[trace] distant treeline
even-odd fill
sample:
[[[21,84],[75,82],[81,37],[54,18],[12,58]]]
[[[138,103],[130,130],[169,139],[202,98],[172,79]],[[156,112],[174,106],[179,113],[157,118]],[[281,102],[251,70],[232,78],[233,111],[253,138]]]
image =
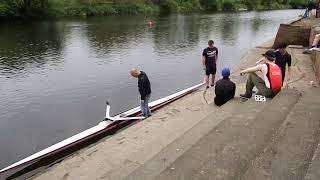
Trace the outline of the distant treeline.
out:
[[[99,16],[125,14],[152,14],[176,12],[180,13],[199,12],[235,11],[244,9],[251,10],[289,9],[290,8],[304,8],[308,0],[0,0],[0,19],[23,18],[61,17],[68,16]]]

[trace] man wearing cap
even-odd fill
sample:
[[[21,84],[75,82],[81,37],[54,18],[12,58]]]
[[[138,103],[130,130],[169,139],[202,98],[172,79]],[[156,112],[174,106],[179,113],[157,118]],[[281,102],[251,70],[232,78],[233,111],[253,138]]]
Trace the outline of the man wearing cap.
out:
[[[280,67],[274,63],[275,59],[275,54],[273,50],[268,50],[267,52],[263,54],[263,59],[260,60],[258,65],[241,71],[239,75],[249,74],[246,85],[246,90],[245,94],[241,94],[239,95],[243,98],[251,98],[252,96],[252,92],[254,85],[258,90],[258,95],[262,95],[268,97],[273,97],[281,90],[282,84],[282,73]]]
[[[217,106],[221,106],[230,100],[234,98],[236,87],[235,83],[231,81],[229,77],[230,75],[230,70],[229,68],[225,68],[222,70],[222,74],[223,78],[217,81],[216,84],[215,88],[215,92],[216,98],[215,96],[214,101]]]
[[[137,69],[132,69],[130,72],[131,76],[137,78],[138,78],[138,84],[139,92],[141,96],[140,100],[141,106],[141,111],[145,117],[147,117],[151,116],[151,112],[149,107],[148,104],[151,94],[151,87],[150,82],[146,73]]]
[[[207,86],[207,90],[209,87],[209,81],[210,73],[212,76],[212,81],[211,86],[214,86],[216,70],[216,64],[218,57],[218,47],[217,49],[214,45],[214,41],[213,40],[209,40],[208,43],[208,47],[203,50],[202,57],[202,65],[206,75],[205,77],[205,81]]]

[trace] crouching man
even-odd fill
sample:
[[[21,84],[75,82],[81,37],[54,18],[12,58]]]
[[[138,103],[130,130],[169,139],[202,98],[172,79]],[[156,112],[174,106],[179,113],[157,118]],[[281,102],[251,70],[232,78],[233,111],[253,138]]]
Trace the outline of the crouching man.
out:
[[[280,92],[282,85],[282,74],[281,70],[278,65],[274,64],[275,58],[275,54],[273,50],[268,50],[267,52],[263,54],[263,58],[257,66],[246,69],[240,72],[240,75],[249,74],[246,85],[246,90],[245,94],[241,94],[239,95],[243,98],[251,98],[252,96],[252,92],[254,85],[258,90],[257,95],[262,95],[268,97],[273,97],[279,92]]]
[[[223,78],[217,81],[216,84],[215,88],[215,92],[216,98],[215,96],[214,101],[217,106],[221,106],[230,100],[234,98],[235,94],[236,87],[235,83],[230,80],[229,75],[230,77],[230,72],[229,68],[225,68],[222,70],[222,74]]]

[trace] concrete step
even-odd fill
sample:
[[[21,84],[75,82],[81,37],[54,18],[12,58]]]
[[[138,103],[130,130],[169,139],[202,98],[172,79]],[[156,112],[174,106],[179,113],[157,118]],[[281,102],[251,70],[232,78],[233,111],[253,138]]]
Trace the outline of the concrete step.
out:
[[[309,168],[307,174],[304,179],[305,180],[319,180],[320,178],[320,145],[319,143],[315,152],[311,162],[309,166]]]
[[[287,115],[298,100],[301,94],[293,90],[284,90],[276,97],[260,112],[258,111],[250,113],[250,107],[252,110],[259,109],[260,104],[253,103],[253,106],[240,106],[234,116],[224,120],[207,134],[155,178],[153,179],[162,180],[170,180],[177,179],[182,180],[193,179],[212,179],[217,180],[221,179],[228,180],[241,179],[242,175],[245,173],[251,162],[261,152],[272,136],[276,128],[283,123]]]
[[[234,117],[236,116],[240,118],[252,115],[261,111],[269,102],[264,103],[256,102],[252,100],[246,101],[242,100],[239,98],[235,98],[234,100],[230,101],[226,104],[220,108],[216,108],[214,111],[192,128],[179,138],[170,144],[155,156],[140,167],[128,175],[125,179],[130,180],[152,179],[156,177],[160,173],[167,168],[178,158],[199,141],[203,137],[206,135],[216,126],[222,121],[227,118]],[[245,109],[240,115],[238,112],[238,107],[243,106],[241,105],[245,104]]]
[[[320,101],[319,97],[320,93],[319,89],[315,88],[307,92],[304,92],[298,103],[294,107],[282,125],[272,138],[268,145],[260,155],[253,161],[251,166],[248,169],[242,180],[250,180],[254,179],[265,180],[302,180],[306,174],[309,165],[319,141],[320,111]]]

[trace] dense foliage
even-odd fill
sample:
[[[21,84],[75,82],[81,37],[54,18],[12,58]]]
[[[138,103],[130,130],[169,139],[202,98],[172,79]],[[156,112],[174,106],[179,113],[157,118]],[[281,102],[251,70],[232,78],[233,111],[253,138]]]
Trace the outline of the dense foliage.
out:
[[[52,16],[50,17],[65,16],[93,16],[106,15],[129,14],[156,14],[162,12],[176,12],[183,13],[201,11],[209,12],[224,11],[235,11],[241,9],[255,10],[268,9],[300,8],[306,7],[306,0],[0,0],[0,18],[10,18],[45,17]]]

